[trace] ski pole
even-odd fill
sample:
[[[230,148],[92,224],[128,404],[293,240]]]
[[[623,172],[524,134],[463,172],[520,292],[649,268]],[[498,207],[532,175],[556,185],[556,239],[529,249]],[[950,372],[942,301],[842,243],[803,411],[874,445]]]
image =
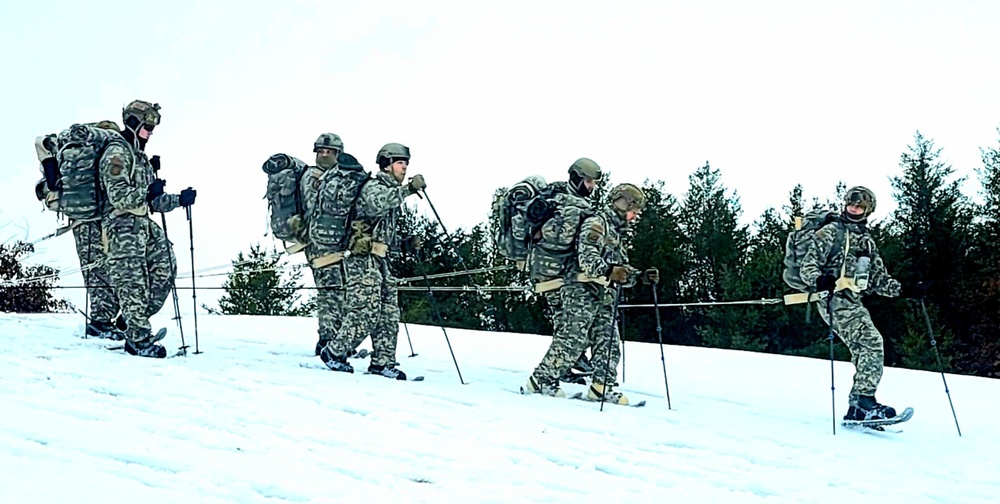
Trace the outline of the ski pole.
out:
[[[193,315],[194,322],[195,344],[195,354],[200,354],[197,315],[197,307],[196,294],[195,277],[193,274],[191,279],[192,287]],[[189,224],[189,236],[191,265],[191,270],[195,272],[195,263],[193,241],[193,226],[191,205],[185,206],[186,212],[186,217]]]
[[[920,301],[920,305],[923,313],[923,317],[927,326],[931,346],[934,350],[935,355],[951,410],[959,436],[962,436],[959,424],[945,376],[944,369],[931,323],[923,298],[921,296]]]
[[[601,392],[600,411],[603,411],[608,386],[607,382],[611,371],[610,366],[612,350],[612,344],[618,344],[614,340],[616,330],[618,313],[618,307],[620,292],[619,288],[614,288],[614,297],[612,309],[613,317],[612,321],[608,329],[609,332],[605,340],[607,347],[606,351],[608,352],[602,383],[603,388]],[[593,382],[591,385],[593,389]]]
[[[665,361],[664,345],[663,340],[661,318],[658,306],[654,310],[656,322],[656,330],[660,349],[662,366],[668,406],[668,410],[672,410]],[[657,282],[652,282],[651,285],[654,305],[658,305]]]
[[[175,312],[175,319],[178,326],[182,344],[179,350],[180,355],[186,356],[186,351],[188,347],[186,344],[184,334],[179,305],[179,300],[176,285],[176,278],[171,279],[171,290],[173,305]],[[162,225],[165,239],[169,242],[169,238],[167,230],[167,225],[164,212],[160,212]]]
[[[834,324],[832,302],[834,294],[832,291],[828,293],[827,299],[830,331],[828,336],[829,342],[829,350],[831,377],[831,407],[833,435],[836,435],[836,418],[835,395],[834,366]]]
[[[415,357],[418,355],[414,351],[413,347],[412,342],[408,328],[408,326],[406,322],[402,322],[403,324],[408,343],[411,350],[411,355],[409,356],[410,358]]]
[[[621,364],[622,368],[621,379],[621,383],[624,384],[625,382],[625,347],[626,347],[624,339],[625,327],[625,319],[624,314],[619,312],[618,314],[620,325],[620,330],[619,335],[621,339]]]

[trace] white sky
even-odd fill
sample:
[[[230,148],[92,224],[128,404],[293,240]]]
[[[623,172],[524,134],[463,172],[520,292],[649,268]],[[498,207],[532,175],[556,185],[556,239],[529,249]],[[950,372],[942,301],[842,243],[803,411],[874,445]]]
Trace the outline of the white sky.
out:
[[[0,116],[0,185],[2,238],[44,236],[56,226],[52,214],[42,212],[31,191],[38,174],[32,139],[82,120],[120,119],[120,107],[136,97],[161,103],[164,117],[147,150],[162,157],[168,192],[192,186],[200,192],[194,210],[197,268],[224,264],[265,236],[266,216],[262,163],[271,153],[286,152],[312,162],[311,144],[319,133],[332,130],[370,170],[379,146],[396,140],[412,147],[411,173],[425,174],[429,194],[449,229],[467,228],[486,219],[492,191],[534,173],[561,180],[570,162],[583,155],[597,160],[619,182],[663,179],[668,191],[681,198],[691,173],[706,161],[721,170],[723,183],[740,196],[747,224],[769,207],[781,207],[795,183],[803,183],[807,197],[831,198],[837,181],[873,187],[881,203],[875,218],[884,218],[893,207],[889,178],[899,174],[898,161],[917,130],[933,140],[960,175],[970,176],[969,195],[979,187],[971,168],[981,165],[978,148],[998,145],[1000,71],[995,64],[1000,3],[981,1],[643,1],[377,2],[258,2],[177,0],[156,2],[5,2],[0,5]],[[36,259],[66,269],[77,266],[69,236],[44,243]],[[183,271],[190,270],[183,212],[168,219]]]
[[[1000,493],[1000,435],[996,420],[1000,380],[963,376],[946,376],[963,435],[959,438],[939,373],[887,368],[877,398],[900,409],[910,405],[916,412],[900,433],[873,434],[839,428],[831,434],[830,364],[826,360],[687,347],[665,346],[672,410],[668,408],[658,346],[628,342],[622,391],[647,405],[639,409],[572,400],[520,395],[518,390],[549,345],[545,336],[448,330],[466,385],[460,383],[440,328],[410,325],[416,357],[411,358],[402,330],[397,356],[407,374],[427,376],[423,383],[397,382],[380,377],[330,372],[313,353],[315,318],[199,317],[201,354],[155,361],[107,351],[107,340],[81,339],[83,318],[77,315],[0,315],[0,405],[0,503],[64,503],[225,504],[381,502],[418,503],[649,503],[678,502],[756,504],[877,502],[991,504]],[[853,367],[840,361],[836,366],[836,417],[844,415]],[[172,352],[181,344],[167,314],[153,320],[171,330],[164,343]],[[365,369],[368,360],[351,359],[355,368]],[[191,320],[186,320],[187,343],[191,344]],[[568,392],[584,390],[581,385],[565,385]]]

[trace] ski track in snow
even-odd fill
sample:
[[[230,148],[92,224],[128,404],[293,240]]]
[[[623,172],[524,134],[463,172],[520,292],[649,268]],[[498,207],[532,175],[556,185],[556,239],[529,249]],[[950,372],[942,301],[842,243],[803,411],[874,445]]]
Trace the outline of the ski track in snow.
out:
[[[941,503],[993,502],[1000,493],[1000,436],[994,416],[1000,381],[947,375],[964,437],[958,437],[939,374],[887,368],[878,399],[899,409],[912,405],[917,412],[901,433],[869,433],[840,427],[853,370],[849,363],[836,363],[837,434],[831,435],[829,361],[697,348],[666,347],[672,410],[667,409],[659,350],[656,345],[628,343],[628,379],[620,388],[634,401],[647,400],[646,408],[636,409],[573,400],[521,395],[518,390],[546,349],[548,337],[448,330],[466,385],[460,383],[440,328],[409,325],[417,357],[412,358],[402,330],[397,360],[409,376],[427,375],[425,382],[400,382],[363,374],[369,359],[352,359],[356,374],[330,373],[313,354],[315,319],[301,318],[199,316],[200,354],[195,356],[192,323],[184,319],[189,356],[155,361],[104,350],[114,342],[82,338],[82,317],[74,315],[0,315],[5,344],[0,349],[0,502],[183,502],[212,503],[349,502],[391,499],[395,502],[828,502],[889,501]],[[166,346],[172,354],[181,344],[174,323],[161,314],[153,320],[169,328]],[[564,385],[568,394],[585,389],[579,385]]]

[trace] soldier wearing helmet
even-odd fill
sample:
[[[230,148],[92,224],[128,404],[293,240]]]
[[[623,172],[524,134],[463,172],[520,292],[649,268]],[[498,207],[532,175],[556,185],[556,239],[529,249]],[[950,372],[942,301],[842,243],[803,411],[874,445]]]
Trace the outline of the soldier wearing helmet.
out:
[[[616,404],[628,404],[627,396],[615,390],[618,362],[620,357],[619,338],[614,323],[615,299],[621,286],[633,286],[639,271],[629,266],[623,243],[624,233],[629,223],[639,216],[646,204],[645,194],[633,184],[621,184],[610,191],[606,204],[599,211],[586,217],[574,233],[571,266],[557,292],[559,297],[558,309],[554,316],[555,333],[550,347],[522,390],[526,392],[558,396],[564,395],[559,386],[559,379],[587,347],[593,348],[594,367],[591,386],[586,397],[591,400],[603,400]],[[659,274],[651,268],[645,274],[651,278]]]
[[[102,221],[102,228],[107,240],[107,269],[121,306],[122,316],[126,324],[124,348],[129,354],[147,357],[163,358],[167,350],[157,342],[165,336],[165,329],[152,333],[149,318],[161,309],[176,278],[176,258],[163,230],[150,217],[150,212],[169,212],[180,206],[192,206],[197,192],[190,187],[179,194],[164,193],[165,180],[157,177],[158,162],[154,165],[146,155],[145,148],[155,127],[161,122],[160,105],[137,99],[124,107],[122,113],[124,127],[121,133],[126,142],[111,142],[104,150],[99,161],[100,181],[107,198]]]
[[[846,191],[840,218],[818,229],[801,263],[800,276],[807,285],[813,285],[822,297],[820,315],[850,350],[856,370],[849,398],[849,407],[844,420],[864,420],[894,417],[896,413],[894,408],[881,404],[874,397],[882,376],[884,362],[883,337],[874,325],[868,311],[862,304],[862,297],[870,293],[893,298],[901,295],[901,285],[888,272],[867,227],[867,220],[876,207],[876,198],[871,190],[862,186],[855,186]]]
[[[396,280],[391,274],[388,264],[388,253],[398,248],[397,224],[406,198],[424,189],[426,185],[423,175],[414,175],[404,185],[411,156],[409,148],[399,143],[388,143],[381,148],[376,156],[379,172],[367,183],[363,185],[353,209],[355,213],[347,254],[342,263],[344,279],[344,316],[339,329],[332,340],[321,350],[320,357],[331,370],[353,373],[353,367],[347,361],[348,356],[368,337],[372,339],[373,351],[368,372],[397,380],[406,380],[406,374],[399,369],[395,359],[400,316]]]

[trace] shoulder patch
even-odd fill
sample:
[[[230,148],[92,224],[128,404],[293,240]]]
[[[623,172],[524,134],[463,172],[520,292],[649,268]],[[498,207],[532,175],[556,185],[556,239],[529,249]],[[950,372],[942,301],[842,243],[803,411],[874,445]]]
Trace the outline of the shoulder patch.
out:
[[[583,234],[586,241],[590,243],[597,243],[601,241],[605,234],[604,224],[599,219],[589,219],[586,223],[586,227]]]

